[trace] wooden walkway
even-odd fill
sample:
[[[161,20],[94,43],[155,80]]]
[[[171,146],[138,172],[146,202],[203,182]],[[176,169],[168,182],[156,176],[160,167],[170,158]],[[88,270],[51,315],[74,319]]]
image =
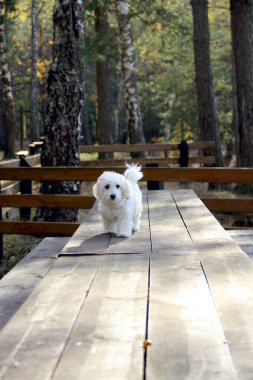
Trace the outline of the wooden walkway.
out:
[[[172,191],[149,191],[144,197],[144,210],[141,229],[129,239],[116,238],[103,232],[99,216],[95,208],[91,209],[86,220],[62,249],[48,250],[48,261],[37,285],[33,284],[33,289],[0,332],[0,379],[16,380],[29,379],[59,379],[74,380],[93,379],[128,380],[137,379],[160,380],[164,379],[183,380],[235,379],[249,380],[253,378],[253,263],[221,226],[194,193],[189,190]],[[29,276],[22,265],[18,274],[25,280]],[[43,253],[43,261],[47,256]]]

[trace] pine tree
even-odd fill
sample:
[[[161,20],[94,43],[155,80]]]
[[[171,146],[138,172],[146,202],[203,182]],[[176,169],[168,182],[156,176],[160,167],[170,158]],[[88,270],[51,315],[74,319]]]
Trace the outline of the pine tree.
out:
[[[83,2],[79,0],[56,0],[53,17],[54,29],[53,58],[48,77],[48,100],[45,135],[45,142],[43,147],[41,160],[42,166],[73,166],[75,167],[80,165],[80,138],[82,124],[83,108],[83,55],[84,33],[83,10]],[[80,183],[72,181],[65,181],[60,183],[43,183],[41,186],[41,192],[45,194],[58,194],[56,193],[76,194],[80,194]],[[75,221],[77,217],[77,211],[73,209],[40,209],[38,213],[38,219],[62,221]]]
[[[217,113],[214,94],[210,55],[210,39],[208,19],[208,0],[191,0],[192,11],[193,15],[193,38],[196,82],[198,113],[200,136],[201,140],[215,140],[215,154],[217,166],[224,166],[224,162],[221,151],[220,133],[219,130]],[[212,152],[206,152],[207,155]]]
[[[247,167],[253,167],[253,106],[253,43],[253,32],[252,28],[253,22],[253,2],[246,0],[230,0],[231,16],[231,20],[232,40],[235,77],[236,107],[236,140],[237,162],[238,166]]]

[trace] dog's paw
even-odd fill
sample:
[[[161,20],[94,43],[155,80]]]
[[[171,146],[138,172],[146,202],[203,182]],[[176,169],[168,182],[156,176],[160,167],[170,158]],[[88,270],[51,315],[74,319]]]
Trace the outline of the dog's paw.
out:
[[[116,236],[117,237],[123,238],[127,238],[131,237],[132,233],[131,232],[127,233],[129,232],[119,232],[121,233],[117,233]]]

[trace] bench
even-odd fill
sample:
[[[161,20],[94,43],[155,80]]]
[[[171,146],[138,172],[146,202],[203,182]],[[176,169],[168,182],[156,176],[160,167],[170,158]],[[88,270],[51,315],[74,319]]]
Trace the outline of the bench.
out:
[[[253,368],[253,330],[251,318],[253,307],[253,264],[244,252],[239,248],[192,190],[176,190],[172,191],[148,191],[143,194],[144,211],[140,230],[128,239],[117,238],[103,232],[101,222],[95,205],[91,209],[86,218],[60,252],[56,248],[53,263],[33,291],[0,332],[0,379],[19,379],[23,378],[40,379],[96,379],[109,378],[113,380],[130,379],[214,379],[251,379]]]

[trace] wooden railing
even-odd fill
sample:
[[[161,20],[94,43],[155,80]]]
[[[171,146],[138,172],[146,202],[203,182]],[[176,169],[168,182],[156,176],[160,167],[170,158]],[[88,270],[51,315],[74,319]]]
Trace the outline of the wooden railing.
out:
[[[253,184],[253,169],[249,168],[149,168],[143,167],[144,176],[142,181],[185,182],[208,182],[220,184],[222,183]],[[100,168],[73,168],[61,167],[55,168],[51,167],[49,168],[0,168],[0,180],[13,180],[18,181],[22,180],[41,181],[66,181],[70,180],[87,181],[96,181],[99,176],[105,169],[117,171],[122,173],[126,169],[122,167]],[[0,194],[0,207],[53,207],[76,208],[90,208],[94,201],[93,197],[73,195],[12,195]],[[36,233],[38,228],[42,235],[55,234],[63,235],[67,232],[61,228],[57,228],[57,222],[50,231],[50,223],[42,223],[40,227],[35,227],[38,222],[22,222],[0,221],[0,232],[5,233]],[[249,198],[230,199],[212,198],[202,198],[202,200],[211,211],[220,212],[253,212],[253,199]],[[69,223],[69,234],[73,231],[75,226]],[[25,223],[26,227],[19,226],[19,223]]]
[[[151,163],[156,163],[162,166],[174,165],[187,166],[194,164],[198,164],[202,165],[207,164],[215,164],[215,158],[213,155],[207,156],[203,156],[203,151],[206,149],[214,150],[214,141],[208,141],[190,142],[182,141],[181,143],[177,142],[170,143],[126,144],[100,145],[81,145],[80,149],[81,153],[127,153],[146,152],[148,156],[147,158],[140,158],[132,159],[132,162],[137,162],[143,165]],[[88,166],[123,165],[126,159],[118,158],[119,159],[112,158],[114,159],[84,160],[80,161],[82,166]],[[155,151],[156,152],[160,153],[160,156],[154,156]],[[198,153],[194,156],[191,152],[196,151]]]

